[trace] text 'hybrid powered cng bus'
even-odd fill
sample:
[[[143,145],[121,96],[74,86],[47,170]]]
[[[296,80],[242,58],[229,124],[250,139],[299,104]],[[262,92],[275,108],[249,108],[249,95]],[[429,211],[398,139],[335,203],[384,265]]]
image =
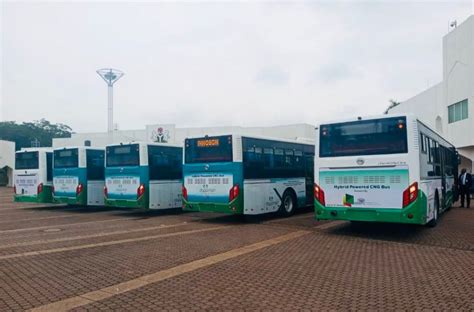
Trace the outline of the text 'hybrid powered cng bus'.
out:
[[[52,182],[53,178],[52,165],[52,151],[44,148],[28,148],[16,152],[15,157],[14,186],[14,201],[21,202],[52,203]]]
[[[381,117],[364,118],[320,125],[317,134],[315,165],[315,183],[314,190],[316,218],[320,220],[372,221],[436,225],[439,215],[451,206],[456,195],[455,180],[457,173],[458,157],[455,147],[414,117],[409,115],[385,115]]]
[[[220,212],[234,214],[255,215],[278,211],[283,215],[291,215],[297,207],[311,205],[312,199],[314,145],[292,141],[235,135],[224,135],[211,137],[191,138],[185,140],[185,155],[183,171],[183,209],[190,211],[201,211]]]
[[[53,160],[53,184],[54,188],[53,197],[55,202],[68,204],[85,205],[100,206],[104,204],[104,198],[103,194],[104,184],[104,169],[105,165],[104,156],[104,149],[93,148],[89,147],[73,147],[54,149]]]
[[[104,189],[105,201],[106,206],[137,208],[164,209],[177,208],[181,207],[182,163],[182,147],[168,144],[151,144],[137,143],[111,145],[106,147],[106,161],[105,178],[106,184]]]

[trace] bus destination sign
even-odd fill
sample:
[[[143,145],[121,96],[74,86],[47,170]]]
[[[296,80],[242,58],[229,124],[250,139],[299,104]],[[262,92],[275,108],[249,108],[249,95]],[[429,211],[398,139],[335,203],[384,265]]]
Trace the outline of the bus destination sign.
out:
[[[197,141],[197,147],[215,147],[219,146],[219,139],[217,138],[214,138],[210,139],[201,139]]]

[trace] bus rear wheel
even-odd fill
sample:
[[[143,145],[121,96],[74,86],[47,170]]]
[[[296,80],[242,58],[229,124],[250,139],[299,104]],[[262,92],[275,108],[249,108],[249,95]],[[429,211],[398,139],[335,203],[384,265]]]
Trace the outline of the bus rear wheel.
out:
[[[439,202],[438,195],[436,194],[434,202],[434,216],[432,220],[431,220],[427,223],[428,227],[434,227],[438,224],[439,212]]]
[[[282,216],[286,217],[291,216],[294,212],[296,208],[297,203],[296,202],[296,197],[291,190],[286,190],[283,194],[282,198],[282,202],[279,211]]]

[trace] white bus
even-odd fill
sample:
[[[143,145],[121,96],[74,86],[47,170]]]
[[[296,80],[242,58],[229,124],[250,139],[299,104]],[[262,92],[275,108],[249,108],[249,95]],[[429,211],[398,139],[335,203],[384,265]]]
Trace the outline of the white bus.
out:
[[[137,143],[114,144],[106,147],[105,187],[104,192],[106,206],[129,208],[162,209],[181,208],[182,162],[182,146],[162,143]]]
[[[104,198],[103,193],[104,185],[105,153],[104,149],[89,147],[66,147],[54,149],[53,166],[53,197],[55,202],[78,205],[100,206],[104,205]]]
[[[384,115],[379,117],[361,118],[340,121],[320,125],[317,131],[317,138],[315,164],[315,183],[314,190],[316,219],[327,220],[372,221],[436,225],[440,214],[450,208],[456,196],[455,180],[457,175],[458,156],[455,147],[412,115]]]
[[[219,212],[232,214],[255,215],[279,211],[282,215],[287,216],[292,214],[296,208],[312,204],[314,145],[295,141],[239,135],[235,134],[209,137],[191,138],[185,139],[185,152],[183,172],[183,209],[189,211],[200,211]]]
[[[52,150],[44,148],[25,148],[16,152],[15,157],[14,186],[14,201],[21,202],[52,203],[52,182],[53,178],[52,167]]]

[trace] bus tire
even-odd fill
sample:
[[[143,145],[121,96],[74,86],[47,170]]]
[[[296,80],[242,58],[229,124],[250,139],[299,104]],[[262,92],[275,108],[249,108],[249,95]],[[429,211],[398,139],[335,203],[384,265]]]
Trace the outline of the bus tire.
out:
[[[296,199],[296,195],[295,195],[293,190],[289,189],[287,189],[283,194],[282,199],[282,203],[279,210],[280,214],[284,217],[288,217],[292,215],[296,209],[297,202]]]
[[[439,215],[439,198],[437,193],[436,193],[434,201],[434,218],[427,223],[428,227],[434,228],[438,223]]]

